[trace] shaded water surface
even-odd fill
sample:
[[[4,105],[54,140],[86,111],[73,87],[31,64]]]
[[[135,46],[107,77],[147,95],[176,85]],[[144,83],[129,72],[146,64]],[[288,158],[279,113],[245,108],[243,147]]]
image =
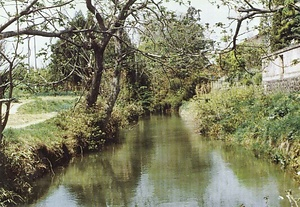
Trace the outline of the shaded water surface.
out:
[[[142,206],[178,207],[182,206],[193,207],[202,206],[206,207],[235,206],[243,205],[247,207],[253,206],[257,207],[264,206],[290,206],[285,196],[285,190],[292,189],[296,195],[300,195],[298,187],[289,176],[275,166],[268,164],[264,161],[258,160],[250,153],[236,147],[228,147],[217,141],[209,141],[193,132],[188,125],[178,117],[174,116],[168,117],[154,116],[148,119],[141,121],[130,129],[121,131],[120,138],[122,143],[111,146],[102,152],[75,159],[67,168],[55,172],[55,176],[43,179],[37,184],[40,190],[37,194],[37,200],[28,206],[41,206],[45,207],[64,206]],[[281,195],[285,199],[280,199]]]

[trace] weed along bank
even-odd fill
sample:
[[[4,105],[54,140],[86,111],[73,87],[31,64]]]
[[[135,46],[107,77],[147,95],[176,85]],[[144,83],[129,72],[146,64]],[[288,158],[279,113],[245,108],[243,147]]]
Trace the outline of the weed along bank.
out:
[[[299,183],[300,179],[300,123],[299,119],[300,115],[300,107],[299,103],[300,99],[299,92],[281,93],[265,93],[261,86],[251,86],[243,88],[237,87],[232,87],[227,90],[213,90],[204,97],[210,100],[207,102],[203,101],[203,96],[196,97],[182,106],[182,111],[191,116],[198,132],[213,139],[220,140],[228,144],[236,144],[253,152],[253,156],[267,160],[278,165],[283,169],[286,169],[292,173],[291,179],[296,179]]]
[[[8,206],[19,205],[27,202],[32,199],[32,193],[36,191],[43,193],[44,189],[36,189],[34,185],[35,182],[46,175],[51,175],[55,177],[55,170],[59,167],[63,168],[67,166],[74,157],[80,156],[89,152],[98,152],[102,151],[103,147],[109,143],[114,143],[122,118],[111,117],[109,127],[104,128],[101,123],[103,111],[99,110],[88,111],[79,103],[74,106],[77,101],[77,97],[72,97],[72,99],[62,100],[52,97],[51,100],[38,99],[28,102],[19,108],[17,114],[12,115],[12,119],[36,117],[37,113],[43,114],[55,111],[58,115],[40,123],[21,127],[13,127],[7,128],[4,132],[5,138],[1,144],[0,149],[0,174],[1,178],[0,183],[0,206]],[[11,122],[12,125],[17,123]],[[128,118],[124,115],[123,118]]]
[[[278,91],[287,92],[291,92],[300,91],[300,43],[277,51],[268,55],[263,57],[262,66],[263,73],[262,78],[263,85],[266,92]]]

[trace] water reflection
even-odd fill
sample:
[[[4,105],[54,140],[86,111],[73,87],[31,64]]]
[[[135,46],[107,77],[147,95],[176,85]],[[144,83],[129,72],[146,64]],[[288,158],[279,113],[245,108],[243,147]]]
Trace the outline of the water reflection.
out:
[[[105,152],[76,159],[65,169],[57,172],[54,179],[45,179],[36,185],[43,187],[52,183],[46,194],[34,202],[31,206],[169,206],[239,206],[243,204],[247,206],[266,206],[266,202],[271,206],[290,206],[286,199],[282,201],[278,199],[279,194],[283,196],[284,190],[291,188],[297,192],[297,187],[288,177],[284,177],[280,171],[260,160],[255,159],[252,155],[238,148],[226,147],[220,142],[212,142],[200,137],[187,128],[177,116],[167,117],[154,116],[147,120],[142,121],[137,125],[129,130],[124,130],[120,136],[124,140],[122,144],[109,147]]]
[[[269,197],[270,202],[268,203],[272,206],[279,206],[278,197],[279,193],[277,190],[276,181],[275,183],[271,176],[270,180],[263,180],[266,178],[260,177],[256,178],[255,182],[253,182],[253,177],[251,178],[253,183],[258,186],[250,188],[248,188],[244,185],[243,181],[239,180],[235,173],[226,162],[225,163],[220,154],[216,152],[211,153],[212,158],[212,162],[214,163],[211,169],[212,178],[207,188],[203,199],[205,206],[240,206],[242,203],[246,206],[264,206],[268,200],[263,199]],[[246,171],[240,173],[247,173],[248,169]]]
[[[46,206],[77,206],[77,201],[76,194],[72,194],[71,191],[71,189],[67,189],[64,185],[59,185],[54,192],[50,193],[48,196],[48,197],[38,204],[36,205],[41,207]]]

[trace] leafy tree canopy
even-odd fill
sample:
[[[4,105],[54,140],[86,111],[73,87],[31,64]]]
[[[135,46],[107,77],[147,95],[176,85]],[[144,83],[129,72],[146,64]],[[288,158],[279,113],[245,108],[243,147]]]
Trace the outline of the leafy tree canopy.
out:
[[[275,2],[274,0],[274,5],[278,6],[283,5],[284,7],[273,14],[272,20],[271,39],[270,37],[272,51],[274,51],[285,47],[290,45],[293,42],[299,42],[300,38],[300,15],[299,13],[294,6],[297,1],[295,0],[276,0]]]

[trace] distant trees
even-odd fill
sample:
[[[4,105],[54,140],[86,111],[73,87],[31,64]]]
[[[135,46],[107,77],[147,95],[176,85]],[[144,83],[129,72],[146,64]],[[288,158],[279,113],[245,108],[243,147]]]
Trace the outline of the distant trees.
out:
[[[200,17],[200,11],[191,6],[183,16],[175,16],[171,14],[165,14],[161,21],[156,21],[149,19],[148,27],[144,29],[144,36],[141,37],[141,43],[139,49],[143,51],[147,51],[145,63],[146,63],[147,73],[151,83],[151,89],[154,95],[154,102],[159,103],[160,107],[166,108],[170,107],[177,108],[182,101],[191,98],[195,93],[195,88],[197,84],[206,83],[214,72],[209,67],[211,64],[207,55],[207,51],[212,51],[213,47],[213,41],[206,38],[204,34],[205,28],[199,23]]]
[[[67,77],[66,81],[60,83],[64,89],[84,89],[88,87],[89,78],[91,78],[92,72],[92,55],[91,51],[85,49],[82,45],[89,40],[85,32],[80,35],[78,35],[71,33],[66,35],[66,37],[60,39],[55,43],[50,46],[51,50],[50,61],[48,68],[50,71],[52,81],[59,80]],[[89,27],[93,26],[93,20],[91,15],[85,17],[81,11],[78,11],[75,15],[71,20],[67,26],[70,27],[70,26],[77,30],[82,30]],[[72,42],[68,41],[68,39],[72,39]],[[64,28],[67,29],[67,27]]]

